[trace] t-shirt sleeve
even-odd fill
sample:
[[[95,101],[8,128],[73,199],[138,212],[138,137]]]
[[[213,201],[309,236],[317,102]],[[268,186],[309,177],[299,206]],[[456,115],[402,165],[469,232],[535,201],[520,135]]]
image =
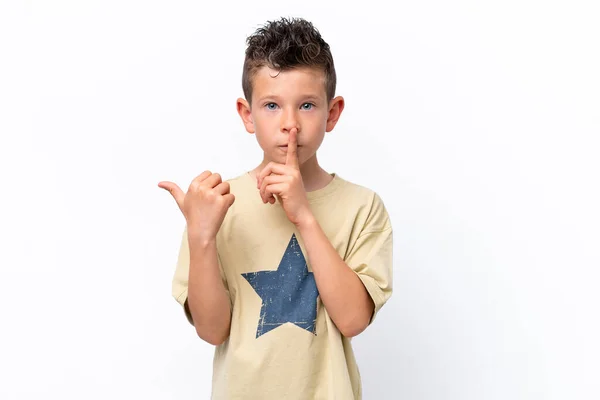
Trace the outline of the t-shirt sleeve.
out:
[[[390,218],[380,197],[375,193],[369,214],[357,238],[351,247],[345,261],[353,270],[361,280],[374,303],[374,311],[369,323],[370,325],[374,320],[376,315],[392,295],[393,283],[393,232]]]
[[[190,256],[189,245],[188,241],[187,228],[185,228],[182,237],[174,275],[172,281],[172,295],[179,304],[183,307],[185,315],[190,324],[194,325],[192,317],[187,303],[188,295],[188,282],[189,278]],[[226,279],[223,270],[219,254],[217,250],[217,255],[219,264],[219,268],[224,286],[229,298],[229,291]]]

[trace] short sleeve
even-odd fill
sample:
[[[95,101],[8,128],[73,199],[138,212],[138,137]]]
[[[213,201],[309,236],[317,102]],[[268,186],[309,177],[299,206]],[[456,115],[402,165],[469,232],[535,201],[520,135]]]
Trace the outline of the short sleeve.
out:
[[[355,242],[351,247],[345,261],[359,277],[373,301],[375,306],[369,325],[373,322],[375,316],[392,295],[393,285],[393,232],[391,222],[384,205],[379,196],[375,194],[370,212]]]
[[[187,303],[190,260],[190,255],[188,237],[186,228],[183,233],[174,275],[172,281],[172,295],[179,304],[183,307],[185,315],[189,323],[193,325],[193,320]],[[224,286],[229,297],[229,292],[227,282],[223,270],[219,254],[217,253],[219,267]]]

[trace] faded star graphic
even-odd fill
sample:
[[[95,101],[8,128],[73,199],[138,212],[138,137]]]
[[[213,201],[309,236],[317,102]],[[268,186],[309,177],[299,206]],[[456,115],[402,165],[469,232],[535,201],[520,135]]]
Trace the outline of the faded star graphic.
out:
[[[316,335],[317,300],[318,292],[313,273],[308,271],[305,258],[297,241],[295,234],[293,234],[284,253],[277,270],[262,271],[242,274],[262,299],[262,303],[256,336],[257,338],[281,325],[289,322]]]

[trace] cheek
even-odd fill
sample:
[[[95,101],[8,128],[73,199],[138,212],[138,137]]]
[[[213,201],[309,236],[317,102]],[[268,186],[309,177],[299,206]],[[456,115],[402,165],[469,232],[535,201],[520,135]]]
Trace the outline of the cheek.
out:
[[[266,135],[267,134],[272,131],[274,126],[274,122],[271,119],[267,118],[261,118],[259,117],[254,119],[254,126],[257,131],[262,133]]]
[[[257,130],[256,134],[256,138],[261,148],[266,149],[270,147],[271,147],[271,142],[269,138],[269,135],[264,133],[263,131],[259,131]]]
[[[274,135],[270,134],[268,130],[257,130],[255,134],[257,142],[263,151],[271,153],[280,151],[276,147],[277,144],[274,138]]]

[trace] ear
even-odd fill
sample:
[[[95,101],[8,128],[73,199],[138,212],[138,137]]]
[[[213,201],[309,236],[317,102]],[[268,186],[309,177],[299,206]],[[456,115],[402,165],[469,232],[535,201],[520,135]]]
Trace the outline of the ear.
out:
[[[343,97],[339,96],[331,100],[329,106],[329,110],[327,122],[326,127],[326,132],[331,132],[337,123],[344,108],[345,104]]]
[[[255,129],[251,112],[251,108],[249,104],[246,100],[242,98],[238,98],[236,103],[238,114],[239,114],[246,129],[248,133],[255,134]]]

